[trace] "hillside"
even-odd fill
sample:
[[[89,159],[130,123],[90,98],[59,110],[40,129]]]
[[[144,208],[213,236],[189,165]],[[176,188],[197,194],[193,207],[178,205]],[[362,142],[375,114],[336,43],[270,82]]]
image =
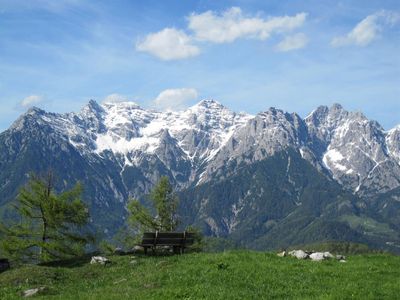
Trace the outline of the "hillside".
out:
[[[270,299],[274,298],[319,299],[396,299],[400,293],[400,257],[383,254],[356,255],[348,257],[346,264],[333,261],[315,262],[286,257],[281,258],[272,253],[245,251],[235,251],[220,253],[197,253],[178,256],[135,257],[127,256],[110,256],[112,263],[106,266],[88,264],[88,260],[80,260],[73,263],[62,263],[44,266],[25,266],[0,274],[0,299],[19,299],[23,290],[44,286],[46,289],[40,298],[47,299],[215,299]]]

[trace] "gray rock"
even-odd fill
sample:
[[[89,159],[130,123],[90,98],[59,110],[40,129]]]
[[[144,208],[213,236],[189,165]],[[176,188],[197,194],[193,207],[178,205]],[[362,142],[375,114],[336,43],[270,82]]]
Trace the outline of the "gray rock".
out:
[[[329,252],[316,252],[309,255],[310,259],[314,261],[320,261],[328,259],[331,259],[335,257]]]
[[[307,253],[302,250],[294,250],[289,252],[289,255],[297,258],[298,259],[306,259],[310,256]]]
[[[23,297],[30,297],[34,296],[38,294],[46,289],[45,287],[40,287],[38,288],[30,289],[23,292]]]
[[[321,261],[325,259],[324,253],[320,252],[317,252],[310,254],[309,257],[312,261]]]
[[[100,256],[93,256],[91,259],[90,264],[96,264],[105,265],[110,263],[112,262],[108,259],[104,257]]]
[[[141,246],[137,245],[133,247],[130,252],[132,253],[136,253],[141,252],[145,249]]]
[[[114,250],[114,254],[119,255],[125,255],[126,253],[122,248],[118,247],[115,249]]]
[[[277,256],[282,257],[288,256],[287,255],[286,251],[284,251],[279,253],[278,252]]]
[[[323,255],[324,253],[324,258],[328,259],[332,259],[336,257],[329,252],[324,252]]]
[[[335,256],[337,257],[334,257],[338,260],[344,260],[347,258],[343,255],[339,255],[341,254]]]

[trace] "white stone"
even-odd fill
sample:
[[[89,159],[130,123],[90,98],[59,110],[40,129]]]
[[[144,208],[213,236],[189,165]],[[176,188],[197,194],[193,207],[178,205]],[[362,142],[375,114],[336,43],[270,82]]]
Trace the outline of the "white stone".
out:
[[[339,260],[344,260],[347,258],[345,256],[341,255],[336,255],[336,259]]]
[[[299,259],[304,259],[308,258],[308,254],[302,250],[292,250],[294,251],[290,251],[289,254],[290,255]]]
[[[311,260],[316,261],[321,261],[325,259],[324,253],[320,252],[316,252],[309,255],[309,256]]]
[[[334,258],[334,254],[333,256],[330,252],[325,252],[323,253],[324,257],[325,258],[329,259]]]
[[[101,256],[93,256],[91,259],[90,265],[91,264],[100,264],[104,265],[108,263],[111,263],[109,262],[111,261],[106,258]]]
[[[114,254],[119,255],[124,255],[125,253],[125,252],[122,248],[118,247],[114,249]]]
[[[285,257],[286,255],[286,251],[284,251],[279,253],[276,255],[280,257]]]
[[[137,245],[133,247],[132,252],[134,253],[138,252],[143,251],[143,247],[138,245]]]
[[[40,287],[38,288],[30,289],[23,292],[23,297],[30,297],[35,295],[44,290],[45,290],[45,287]]]

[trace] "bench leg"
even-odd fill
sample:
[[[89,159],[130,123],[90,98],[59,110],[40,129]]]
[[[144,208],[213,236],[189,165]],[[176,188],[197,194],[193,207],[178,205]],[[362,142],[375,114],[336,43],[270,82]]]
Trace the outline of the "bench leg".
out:
[[[144,254],[147,255],[147,247],[144,247]]]

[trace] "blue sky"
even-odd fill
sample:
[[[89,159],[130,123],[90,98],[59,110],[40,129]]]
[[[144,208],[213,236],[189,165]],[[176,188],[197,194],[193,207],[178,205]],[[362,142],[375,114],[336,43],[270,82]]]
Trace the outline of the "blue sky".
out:
[[[82,0],[0,0],[0,131],[5,130],[22,113],[33,105],[55,112],[79,111],[90,99],[120,101],[126,99],[134,101],[145,107],[165,108],[184,108],[204,98],[213,98],[235,111],[260,112],[272,106],[305,116],[319,105],[330,105],[338,101],[348,110],[363,111],[367,116],[379,121],[386,130],[400,123],[400,4],[399,0],[369,1],[326,1],[244,0],[240,1],[190,0],[137,1],[131,0],[96,1]]]

